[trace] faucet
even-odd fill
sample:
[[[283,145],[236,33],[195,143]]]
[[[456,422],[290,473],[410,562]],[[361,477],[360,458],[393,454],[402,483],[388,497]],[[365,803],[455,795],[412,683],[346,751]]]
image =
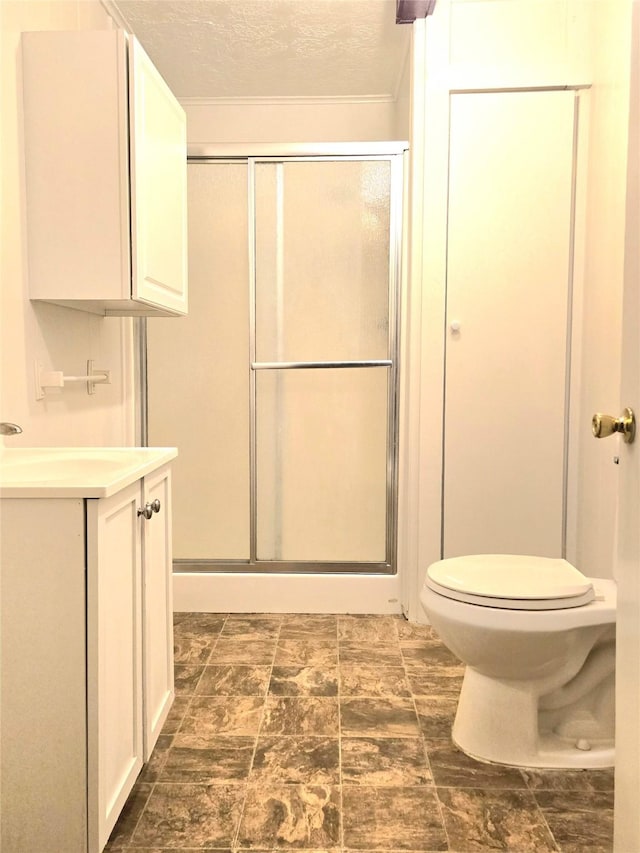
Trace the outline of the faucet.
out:
[[[18,425],[13,423],[7,422],[0,422],[0,435],[13,435],[18,434],[23,432],[22,428]]]

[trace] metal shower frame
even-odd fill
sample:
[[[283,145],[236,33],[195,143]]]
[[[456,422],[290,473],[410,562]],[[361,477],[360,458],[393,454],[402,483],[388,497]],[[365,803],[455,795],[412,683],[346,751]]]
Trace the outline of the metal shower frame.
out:
[[[318,145],[213,145],[189,147],[188,162],[246,163],[248,176],[248,229],[249,237],[250,339],[250,555],[248,560],[180,559],[174,561],[174,572],[214,572],[395,574],[396,569],[398,473],[399,391],[399,319],[403,201],[403,155],[407,148],[406,142],[350,143]],[[389,253],[389,316],[388,359],[314,362],[260,362],[256,360],[256,258],[255,235],[255,166],[260,163],[366,161],[388,160],[391,168]],[[328,369],[385,368],[389,371],[387,387],[387,452],[385,558],[383,562],[349,562],[266,560],[257,558],[256,372],[265,370]],[[147,360],[146,319],[138,320],[138,374],[140,378],[140,409],[138,423],[142,445],[148,443]]]

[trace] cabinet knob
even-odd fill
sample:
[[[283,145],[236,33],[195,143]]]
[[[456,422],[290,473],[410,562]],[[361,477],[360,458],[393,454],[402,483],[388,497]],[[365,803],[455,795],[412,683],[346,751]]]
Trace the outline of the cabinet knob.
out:
[[[154,511],[153,507],[151,503],[147,503],[143,508],[138,508],[137,513],[138,517],[143,516],[146,520],[151,519]]]
[[[155,513],[159,512],[161,508],[161,503],[159,499],[155,499],[151,504],[152,511]]]

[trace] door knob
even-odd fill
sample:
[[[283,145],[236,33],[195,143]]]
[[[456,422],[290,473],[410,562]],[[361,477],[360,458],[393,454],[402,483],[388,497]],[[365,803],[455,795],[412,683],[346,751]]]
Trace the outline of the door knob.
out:
[[[592,429],[593,435],[597,438],[603,438],[611,435],[615,433],[621,433],[625,443],[632,443],[635,437],[636,427],[635,415],[631,408],[625,408],[623,414],[618,418],[608,415],[600,413],[594,414],[592,420]]]
[[[137,510],[138,517],[142,516],[147,520],[151,519],[154,511],[153,507],[151,503],[146,503],[144,507]]]

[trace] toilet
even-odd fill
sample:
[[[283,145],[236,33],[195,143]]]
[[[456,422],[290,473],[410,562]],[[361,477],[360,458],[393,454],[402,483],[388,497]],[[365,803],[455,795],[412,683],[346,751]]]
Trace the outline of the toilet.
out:
[[[465,673],[452,733],[453,742],[467,754],[482,761],[532,768],[602,768],[614,765],[614,729],[616,582],[586,577],[566,560],[517,555],[473,555],[442,560],[429,566],[420,596],[421,604],[443,643],[466,665]]]

